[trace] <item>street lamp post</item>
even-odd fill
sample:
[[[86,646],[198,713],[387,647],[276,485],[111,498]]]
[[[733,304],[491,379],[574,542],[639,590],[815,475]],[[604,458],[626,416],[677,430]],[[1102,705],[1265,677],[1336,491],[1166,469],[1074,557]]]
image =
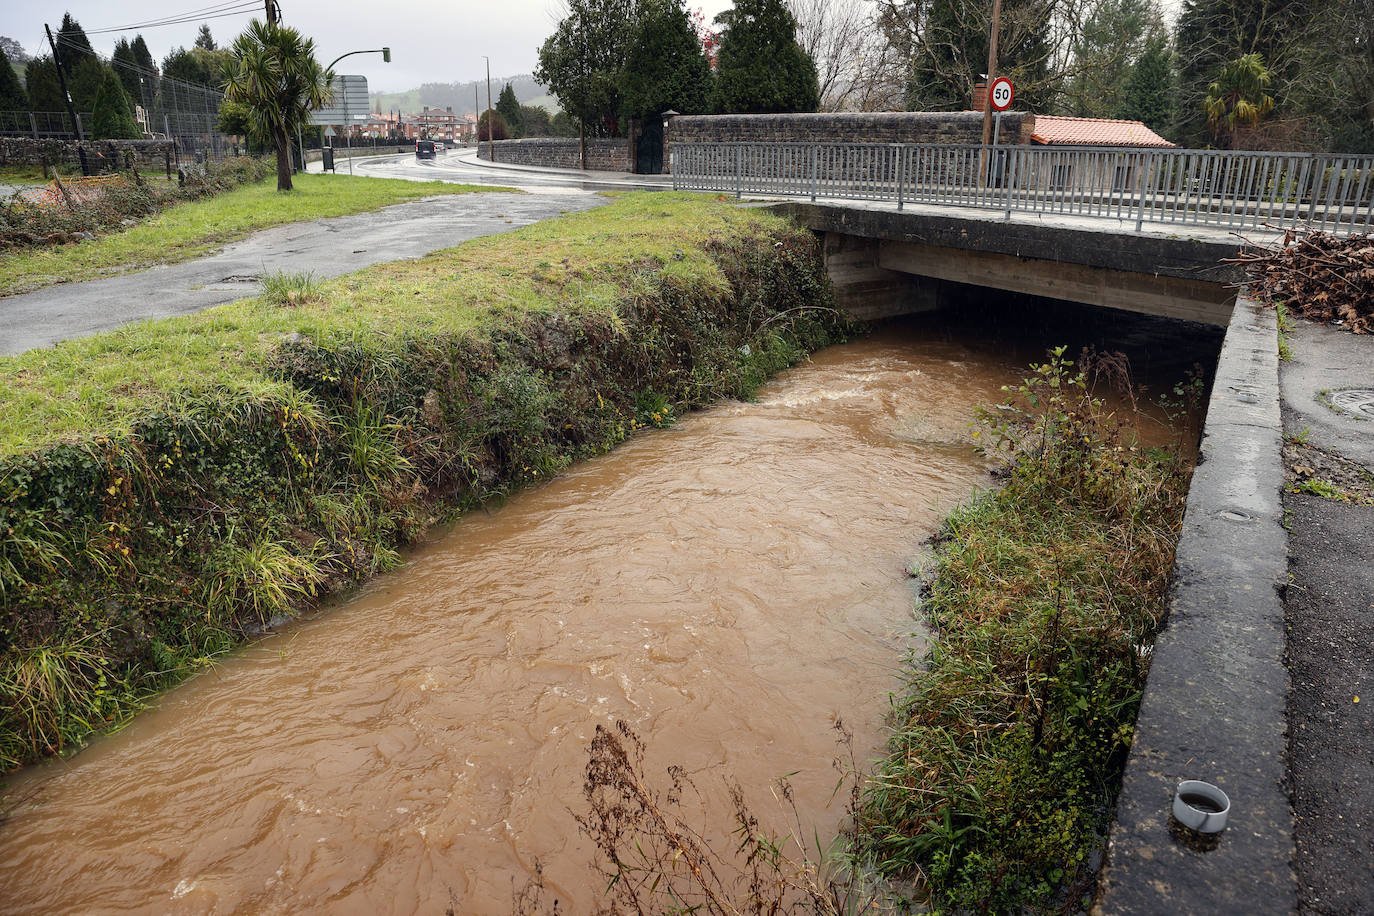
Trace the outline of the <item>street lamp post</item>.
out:
[[[385,63],[391,63],[391,50],[388,46],[379,49],[361,50],[346,53],[333,60],[325,69],[330,72],[340,60],[356,54],[381,53]],[[353,171],[351,151],[351,125],[349,119],[347,91],[344,93],[344,111],[346,144],[348,151],[348,156],[350,176],[354,175]],[[302,150],[302,169],[305,165],[303,148]]]
[[[488,123],[489,155],[489,160],[494,163],[495,162],[494,147],[494,136],[493,123],[494,117],[492,113],[491,104],[490,67],[489,57],[482,55],[486,61],[487,77],[487,93],[488,107],[487,111]]]

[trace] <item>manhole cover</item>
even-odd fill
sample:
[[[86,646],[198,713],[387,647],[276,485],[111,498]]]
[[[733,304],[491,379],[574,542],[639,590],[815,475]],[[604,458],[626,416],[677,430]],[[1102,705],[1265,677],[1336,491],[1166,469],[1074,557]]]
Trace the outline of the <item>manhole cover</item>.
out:
[[[259,282],[260,278],[258,275],[229,275],[218,282],[223,283],[254,283]]]
[[[1356,416],[1374,419],[1374,390],[1368,389],[1347,389],[1332,393],[1330,399],[1332,406]]]

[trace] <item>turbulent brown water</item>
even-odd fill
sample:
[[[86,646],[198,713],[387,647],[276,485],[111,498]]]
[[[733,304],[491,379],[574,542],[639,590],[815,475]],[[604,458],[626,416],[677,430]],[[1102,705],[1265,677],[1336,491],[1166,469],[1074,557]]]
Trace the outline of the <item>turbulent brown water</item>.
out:
[[[1016,333],[1017,344],[915,321],[822,353],[765,386],[755,403],[728,403],[642,436],[493,511],[475,513],[415,551],[408,565],[341,603],[252,646],[163,698],[159,708],[70,760],[33,768],[8,788],[13,814],[0,831],[0,910],[12,913],[444,912],[509,913],[512,893],[542,862],[547,892],[571,914],[590,910],[597,888],[589,842],[576,831],[587,745],[597,724],[625,718],[648,742],[650,771],[680,762],[709,799],[729,774],[769,821],[777,814],[769,781],[789,772],[805,828],[831,835],[844,813],[832,799],[836,718],[853,728],[861,761],[881,742],[881,719],[901,654],[913,641],[912,592],[904,568],[944,514],[987,478],[968,436],[975,404],[993,401],[1043,350],[1035,334]],[[722,837],[731,825],[714,813]]]

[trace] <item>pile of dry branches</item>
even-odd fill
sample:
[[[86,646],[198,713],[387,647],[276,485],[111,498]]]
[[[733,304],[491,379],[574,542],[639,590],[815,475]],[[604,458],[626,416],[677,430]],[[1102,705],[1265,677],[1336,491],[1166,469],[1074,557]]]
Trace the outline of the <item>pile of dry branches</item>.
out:
[[[1282,303],[1292,314],[1318,322],[1340,324],[1357,334],[1374,334],[1374,237],[1368,234],[1343,238],[1315,231],[1297,232],[1289,230],[1277,247],[1248,249],[1233,261],[1245,267],[1249,293],[1272,305]]]

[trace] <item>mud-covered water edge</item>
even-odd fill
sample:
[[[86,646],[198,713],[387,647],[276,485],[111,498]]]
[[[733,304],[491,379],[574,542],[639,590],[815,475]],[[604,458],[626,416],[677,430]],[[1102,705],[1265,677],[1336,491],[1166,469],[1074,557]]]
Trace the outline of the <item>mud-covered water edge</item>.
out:
[[[910,558],[947,511],[988,479],[968,434],[975,404],[992,402],[1065,327],[1000,340],[927,318],[824,352],[763,388],[755,404],[727,404],[642,436],[428,542],[402,571],[376,581],[350,601],[254,646],[163,700],[162,708],[74,759],[28,775],[10,788],[13,795],[35,792],[0,835],[0,895],[19,912],[83,912],[97,899],[129,912],[205,912],[308,907],[414,913],[455,903],[457,912],[510,912],[511,887],[543,863],[545,884],[572,913],[584,911],[598,888],[571,812],[578,804],[587,743],[596,724],[624,719],[649,741],[649,767],[681,764],[702,788],[708,817],[727,824],[719,783],[726,772],[766,808],[771,780],[790,772],[802,817],[831,834],[843,813],[831,804],[834,719],[853,727],[862,759],[876,744],[897,661],[912,642]]]

